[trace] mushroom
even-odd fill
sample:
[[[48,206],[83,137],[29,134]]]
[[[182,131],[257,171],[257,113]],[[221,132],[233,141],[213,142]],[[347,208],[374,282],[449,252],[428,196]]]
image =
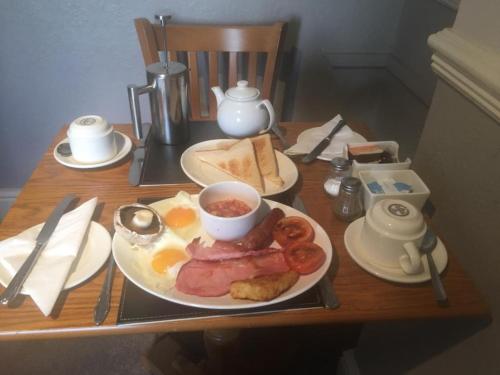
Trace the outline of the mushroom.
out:
[[[136,203],[119,207],[114,214],[114,228],[120,235],[132,244],[142,245],[146,245],[156,240],[161,234],[164,228],[161,218],[157,211],[148,206]]]

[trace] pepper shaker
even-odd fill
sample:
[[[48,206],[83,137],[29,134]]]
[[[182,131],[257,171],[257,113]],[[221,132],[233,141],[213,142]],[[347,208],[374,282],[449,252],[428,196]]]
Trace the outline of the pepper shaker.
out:
[[[362,216],[363,208],[361,198],[361,182],[358,178],[352,177],[345,177],[340,184],[339,194],[338,198],[335,200],[333,208],[334,214],[340,219],[344,221],[350,222]]]

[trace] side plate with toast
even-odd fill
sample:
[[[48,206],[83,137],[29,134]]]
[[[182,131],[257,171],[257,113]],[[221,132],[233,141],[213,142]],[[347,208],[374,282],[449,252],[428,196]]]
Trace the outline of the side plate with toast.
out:
[[[225,149],[236,142],[235,140],[221,139],[216,139],[198,143],[188,148],[182,155],[180,160],[182,169],[187,176],[196,183],[204,187],[217,182],[237,179],[208,163],[201,161],[196,152],[208,150],[216,150]],[[274,150],[277,163],[279,176],[284,183],[280,185],[272,183],[267,179],[263,177],[264,190],[261,196],[269,196],[281,193],[291,188],[296,182],[298,178],[298,171],[296,166],[292,160],[281,152]]]

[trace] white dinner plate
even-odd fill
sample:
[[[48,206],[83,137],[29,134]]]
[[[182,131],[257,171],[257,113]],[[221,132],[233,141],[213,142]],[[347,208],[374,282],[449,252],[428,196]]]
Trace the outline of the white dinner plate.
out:
[[[166,290],[157,286],[151,280],[150,274],[145,272],[138,264],[142,259],[139,251],[133,249],[130,243],[115,233],[112,243],[113,255],[118,266],[128,279],[140,288],[160,298],[184,305],[212,309],[230,309],[253,308],[278,303],[294,297],[306,291],[315,285],[325,274],[332,259],[332,247],[328,236],[324,229],[313,219],[291,207],[272,201],[264,199],[260,213],[261,217],[272,208],[277,207],[281,208],[287,216],[293,215],[302,217],[309,221],[315,230],[315,243],[322,247],[326,254],[326,259],[323,265],[316,271],[308,275],[302,275],[294,286],[276,298],[270,301],[258,302],[234,299],[228,294],[218,297],[201,297],[182,293],[174,287]],[[157,207],[162,205],[162,201],[151,204]],[[154,272],[151,268],[150,273]]]
[[[344,155],[343,149],[345,144],[350,143],[355,143],[368,142],[362,135],[353,131],[350,135],[344,136],[346,135],[339,134],[335,135],[331,143],[317,158],[318,159],[328,161],[332,160],[335,157],[343,157]],[[299,135],[297,139],[297,143],[301,142],[302,138],[308,139],[308,141],[315,140],[314,144],[318,144],[323,140],[325,136],[323,132],[318,128],[311,128],[304,131]],[[337,152],[331,152],[336,149],[340,150]],[[339,147],[337,145],[340,143]]]
[[[185,150],[180,159],[182,169],[187,176],[196,183],[204,187],[214,183],[230,180],[234,180],[231,176],[213,167],[206,163],[201,162],[195,155],[195,150],[213,149],[226,142],[234,142],[234,140],[220,139],[216,139],[198,143]],[[269,196],[281,193],[289,189],[294,185],[298,178],[298,171],[296,166],[292,160],[281,152],[275,150],[280,177],[284,180],[284,185],[280,187],[273,186],[265,182],[265,193],[261,196]]]
[[[344,235],[344,241],[349,254],[357,264],[370,273],[380,278],[390,281],[402,283],[418,283],[427,281],[431,279],[426,256],[423,254],[421,260],[423,268],[420,273],[409,275],[404,273],[402,269],[381,267],[382,266],[375,265],[368,261],[364,253],[367,249],[363,247],[360,238],[361,231],[364,220],[364,216],[351,223],[348,227]],[[446,250],[440,239],[438,239],[438,243],[432,253],[432,255],[438,271],[440,273],[444,270],[447,264],[448,258]]]
[[[103,266],[111,251],[111,237],[108,231],[99,223],[92,221],[84,240],[82,248],[74,262],[64,287],[65,290],[77,286],[91,277]],[[26,230],[26,238],[35,238],[41,230],[43,223],[41,223]],[[10,279],[8,272],[0,264],[0,282],[4,287],[9,283]]]
[[[54,158],[61,164],[72,168],[83,169],[89,169],[98,168],[110,165],[115,163],[121,160],[128,155],[132,147],[132,142],[129,137],[122,133],[117,131],[114,131],[117,150],[117,152],[114,157],[105,161],[97,163],[83,163],[78,161],[74,159],[72,155],[68,156],[64,156],[57,151],[58,147],[63,143],[69,143],[68,137],[57,144],[53,152]]]

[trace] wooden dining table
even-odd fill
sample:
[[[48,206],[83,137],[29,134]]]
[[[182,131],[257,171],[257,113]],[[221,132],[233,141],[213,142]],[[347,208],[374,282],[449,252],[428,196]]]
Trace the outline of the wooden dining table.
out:
[[[21,298],[14,308],[0,307],[0,340],[13,340],[108,335],[115,334],[201,330],[210,329],[331,324],[354,324],[394,320],[437,319],[460,317],[483,317],[489,314],[488,306],[478,290],[460,265],[451,248],[447,248],[449,258],[447,266],[442,276],[449,300],[448,306],[437,305],[430,281],[416,284],[401,284],[383,280],[363,270],[350,256],[344,244],[344,233],[348,225],[335,217],[332,212],[332,199],[324,192],[323,183],[329,167],[328,162],[318,160],[306,165],[295,160],[299,173],[299,180],[289,193],[298,195],[303,201],[309,216],[316,220],[327,232],[335,249],[338,262],[333,284],[341,305],[336,309],[316,308],[305,310],[293,310],[260,314],[229,316],[213,316],[191,319],[149,322],[138,324],[117,324],[117,317],[124,276],[119,270],[115,272],[112,291],[111,306],[108,316],[102,325],[96,326],[93,320],[93,312],[105,278],[105,267],[101,268],[92,278],[72,289],[62,292],[51,315],[46,318],[29,297]],[[45,220],[55,205],[68,193],[75,193],[81,202],[97,196],[99,202],[94,218],[111,232],[113,227],[113,213],[121,205],[136,202],[138,198],[153,198],[173,196],[181,190],[197,194],[202,188],[194,183],[156,186],[129,186],[128,175],[131,160],[129,156],[116,164],[97,169],[74,169],[58,164],[53,155],[54,146],[66,136],[67,126],[61,128],[0,225],[0,240],[13,236],[28,228]],[[319,123],[280,123],[290,144],[295,144],[298,134]],[[130,125],[115,125],[116,129],[129,136],[137,144]],[[352,125],[353,129],[361,133],[366,132],[366,127]],[[446,245],[446,233],[441,233],[440,236]],[[272,139],[276,147],[281,148],[277,139]]]

